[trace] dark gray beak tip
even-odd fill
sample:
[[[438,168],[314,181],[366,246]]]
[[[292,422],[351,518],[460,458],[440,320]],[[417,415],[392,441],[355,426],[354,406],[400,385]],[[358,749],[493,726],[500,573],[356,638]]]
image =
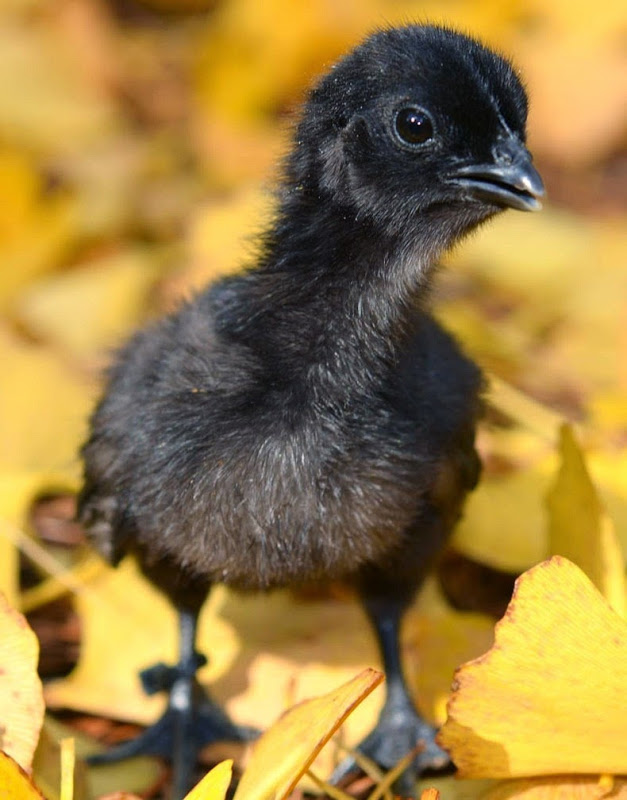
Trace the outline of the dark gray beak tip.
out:
[[[494,163],[480,164],[470,164],[459,169],[452,177],[453,182],[463,190],[467,196],[473,199],[503,207],[508,207],[524,211],[539,211],[542,207],[542,200],[546,194],[542,178],[532,163],[531,156],[522,143],[513,141],[509,143],[507,159],[496,159]]]

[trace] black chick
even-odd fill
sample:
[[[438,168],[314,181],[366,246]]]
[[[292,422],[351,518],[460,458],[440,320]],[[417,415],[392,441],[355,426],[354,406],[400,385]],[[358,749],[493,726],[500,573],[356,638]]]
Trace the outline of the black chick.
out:
[[[482,381],[479,371],[424,309],[437,257],[457,240],[502,209],[538,210],[544,187],[525,147],[526,95],[509,62],[472,39],[440,27],[410,26],[375,33],[334,67],[309,95],[284,170],[275,221],[262,239],[258,262],[244,274],[219,281],[173,314],[134,336],[111,369],[107,389],[93,416],[90,438],[84,447],[85,481],[80,498],[80,517],[99,550],[115,563],[126,552],[136,553],[144,571],[181,611],[181,661],[177,667],[149,671],[145,682],[171,690],[169,710],[154,728],[116,754],[174,751],[176,796],[186,790],[199,742],[219,738],[246,738],[251,732],[235,727],[206,696],[198,698],[193,676],[201,658],[194,650],[195,619],[211,585],[220,581],[242,590],[264,590],[316,580],[344,579],[357,588],[377,635],[387,677],[387,696],[378,724],[360,748],[383,767],[390,767],[421,739],[425,745],[399,789],[411,795],[415,771],[447,762],[410,698],[401,668],[398,638],[400,619],[452,530],[465,495],[476,483],[480,466],[473,444]]]

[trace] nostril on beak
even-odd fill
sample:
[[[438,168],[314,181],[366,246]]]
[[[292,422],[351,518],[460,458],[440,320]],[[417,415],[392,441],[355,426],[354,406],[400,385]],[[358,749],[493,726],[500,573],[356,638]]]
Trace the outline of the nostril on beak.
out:
[[[516,162],[520,158],[522,153],[529,155],[523,144],[517,139],[509,138],[499,142],[493,148],[492,152],[494,163],[503,166],[509,166]]]

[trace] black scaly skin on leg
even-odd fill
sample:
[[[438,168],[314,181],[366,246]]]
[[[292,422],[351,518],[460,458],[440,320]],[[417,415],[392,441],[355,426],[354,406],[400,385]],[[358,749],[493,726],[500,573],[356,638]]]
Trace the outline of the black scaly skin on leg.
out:
[[[481,407],[481,373],[426,311],[435,267],[442,253],[502,209],[537,210],[544,188],[525,147],[526,95],[510,63],[472,39],[436,26],[409,26],[377,32],[336,65],[309,94],[284,168],[275,219],[260,241],[257,259],[246,272],[217,282],[172,314],[135,335],[112,366],[83,451],[85,477],[78,513],[94,543],[114,564],[125,553],[135,553],[145,571],[181,611],[197,611],[210,584],[222,582],[241,590],[260,591],[317,580],[342,579],[357,586],[379,634],[390,678],[390,703],[404,707],[392,734],[385,715],[371,740],[374,759],[387,763],[422,731],[401,680],[395,643],[401,614],[449,535],[479,468],[472,439]],[[411,769],[402,781],[406,791],[416,772]]]

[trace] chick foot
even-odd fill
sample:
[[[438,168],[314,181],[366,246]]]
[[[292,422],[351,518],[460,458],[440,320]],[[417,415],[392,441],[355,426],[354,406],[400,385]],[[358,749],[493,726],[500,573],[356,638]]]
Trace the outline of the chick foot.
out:
[[[425,721],[418,713],[409,698],[404,693],[394,698],[390,698],[383,708],[377,724],[370,734],[357,746],[357,750],[362,753],[386,771],[391,770],[403,757],[420,746],[419,751],[408,768],[399,776],[393,787],[395,794],[408,798],[415,797],[417,779],[424,771],[442,771],[452,766],[448,755],[435,741],[436,729]],[[351,774],[359,772],[360,768],[354,758],[350,757],[338,765],[331,778],[331,783],[338,783]]]
[[[158,756],[171,761],[173,766],[172,800],[180,800],[191,787],[198,754],[208,744],[218,741],[248,742],[257,737],[260,732],[253,728],[235,725],[224,712],[207,694],[195,678],[195,670],[204,663],[204,657],[197,656],[193,665],[180,664],[174,667],[158,664],[140,673],[143,686],[147,694],[153,694],[159,691],[169,691],[168,706],[161,718],[136,738],[121,744],[105,752],[92,755],[87,761],[92,765],[107,764],[142,755]]]

